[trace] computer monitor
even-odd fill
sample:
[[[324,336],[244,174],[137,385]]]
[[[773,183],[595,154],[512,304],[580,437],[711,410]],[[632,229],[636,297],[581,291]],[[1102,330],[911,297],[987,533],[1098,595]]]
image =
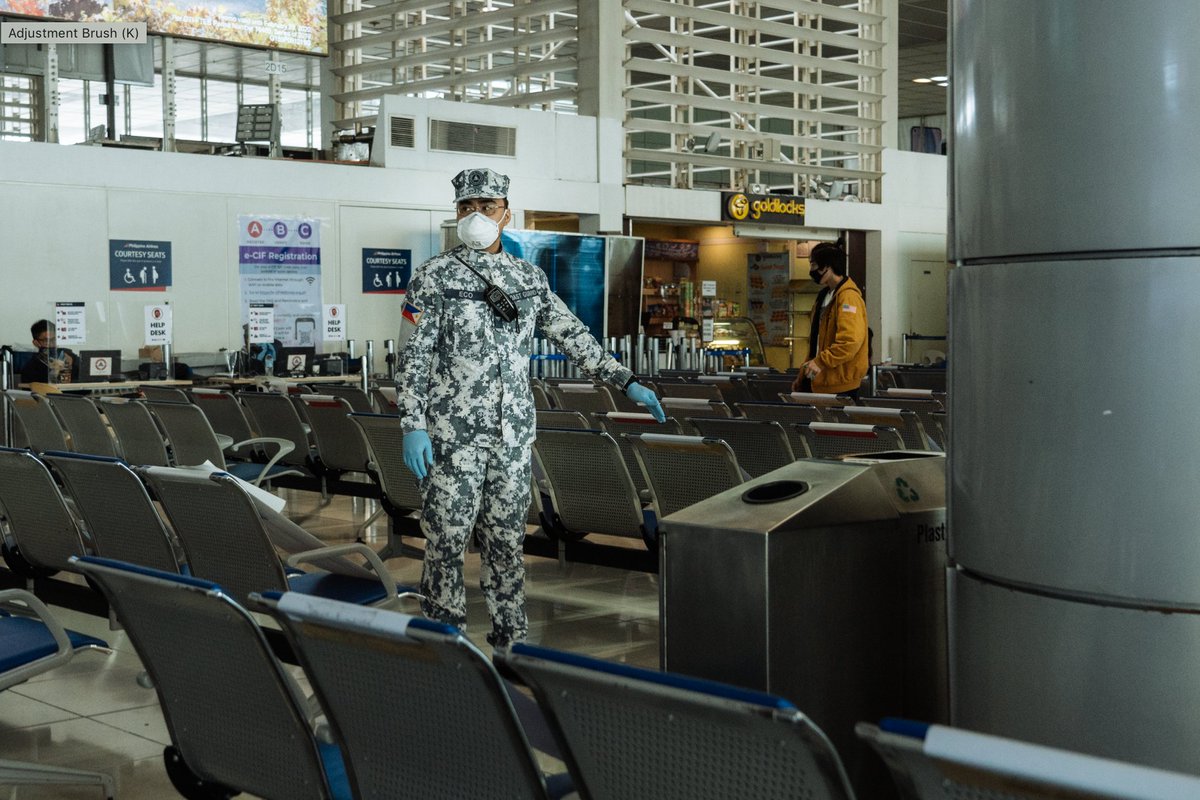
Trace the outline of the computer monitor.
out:
[[[78,382],[101,382],[121,378],[120,350],[82,350],[78,353],[79,365]]]
[[[287,376],[291,375],[300,376],[309,375],[315,359],[315,347],[283,347],[277,349],[274,364],[274,371],[276,376]]]

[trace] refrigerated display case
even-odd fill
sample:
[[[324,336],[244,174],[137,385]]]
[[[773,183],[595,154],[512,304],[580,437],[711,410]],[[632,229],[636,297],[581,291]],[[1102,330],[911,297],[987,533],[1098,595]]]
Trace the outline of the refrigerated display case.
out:
[[[713,340],[704,344],[707,351],[732,351],[749,350],[749,366],[765,366],[765,356],[762,341],[757,328],[753,321],[747,317],[726,317],[713,320]],[[729,358],[739,360],[737,366],[743,366],[745,362],[732,354]]]

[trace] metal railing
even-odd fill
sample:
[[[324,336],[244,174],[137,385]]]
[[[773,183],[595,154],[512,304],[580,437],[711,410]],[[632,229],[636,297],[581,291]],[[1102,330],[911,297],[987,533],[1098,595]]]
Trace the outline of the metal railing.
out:
[[[664,370],[694,371],[698,373],[714,373],[731,371],[749,366],[751,350],[747,349],[716,349],[704,348],[699,340],[694,338],[674,339],[670,337],[639,336],[609,337],[603,343],[608,353],[639,375],[654,377]],[[536,339],[530,359],[529,373],[532,378],[574,378],[587,379],[573,363],[551,342],[545,339]],[[726,369],[726,359],[732,356],[738,362]]]

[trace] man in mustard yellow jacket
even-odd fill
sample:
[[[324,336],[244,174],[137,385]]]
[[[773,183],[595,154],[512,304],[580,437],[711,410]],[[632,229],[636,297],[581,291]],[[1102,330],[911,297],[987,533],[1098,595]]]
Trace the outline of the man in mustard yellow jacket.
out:
[[[861,382],[868,369],[868,329],[865,305],[861,291],[847,274],[847,256],[840,244],[824,242],[815,246],[810,254],[810,278],[823,287],[813,306],[809,355],[793,385],[793,390],[846,395],[857,397]]]

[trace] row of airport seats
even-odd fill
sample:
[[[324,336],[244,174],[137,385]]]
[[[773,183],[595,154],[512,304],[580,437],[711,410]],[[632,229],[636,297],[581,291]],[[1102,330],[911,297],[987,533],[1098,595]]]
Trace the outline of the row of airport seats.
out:
[[[769,380],[770,388],[751,392],[750,386],[737,377],[701,376],[691,380],[677,378],[672,381],[639,379],[659,393],[665,412],[678,416],[719,416],[768,418],[785,423],[814,421],[888,425],[900,429],[909,447],[917,449],[933,448],[945,450],[946,394],[924,390],[886,389],[877,396],[864,396],[856,401],[851,397],[817,393],[791,392],[790,381]],[[645,411],[620,393],[605,385],[551,379],[530,382],[538,410],[578,411],[587,414],[616,411]],[[782,405],[802,406],[797,409],[775,409]]]
[[[415,552],[404,545],[400,535],[421,533],[414,515],[422,502],[417,482],[402,463],[402,434],[396,416],[356,412],[347,396],[224,391],[198,388],[169,402],[102,399],[98,404],[71,395],[5,396],[29,430],[49,430],[38,438],[37,451],[60,451],[71,443],[99,439],[110,446],[88,448],[98,454],[120,453],[135,465],[192,465],[207,462],[254,482],[270,480],[274,485],[376,498],[388,516],[389,538],[382,557]],[[539,411],[538,428],[600,429],[611,435],[615,444],[591,437],[543,433],[535,452],[535,487],[528,520],[554,538],[577,539],[588,533],[609,533],[643,539],[652,551],[657,519],[800,457],[835,457],[846,453],[899,449],[916,443],[901,440],[891,426],[810,422],[819,407],[808,403],[736,403],[739,418],[690,416],[658,426],[646,415],[618,412],[595,413],[590,421],[575,412]],[[225,460],[218,433],[235,440],[232,449],[252,446],[252,461]],[[684,412],[713,413],[709,401],[686,397]],[[911,411],[900,411],[903,431],[918,435],[921,431]],[[341,480],[346,474],[367,476],[368,480]],[[662,434],[690,435],[691,439],[663,438]],[[851,407],[844,411],[876,411]]]
[[[857,427],[821,423],[805,427],[807,434],[795,433],[790,425],[748,424],[742,419],[688,419],[688,434],[699,434],[703,441],[660,437],[660,433],[684,433],[677,421],[671,420],[664,426],[653,425],[649,415],[617,412],[594,415],[590,425],[580,415],[538,411],[538,428],[601,428],[616,439],[625,468],[612,464],[608,443],[561,441],[561,436],[545,434],[535,456],[534,471],[537,476],[528,521],[555,538],[578,538],[581,532],[608,533],[642,538],[653,549],[656,519],[793,460],[815,454],[831,457],[844,453],[898,449],[906,446],[894,432],[878,426]],[[385,507],[394,517],[421,506],[418,486],[401,461],[402,435],[393,417],[358,413],[346,414],[343,407],[329,413],[359,425],[370,445],[373,473],[379,482]],[[778,406],[788,419],[808,419],[797,404],[760,404],[767,412]],[[620,434],[645,434],[636,446],[643,450],[642,464],[635,458],[633,440]],[[646,477],[647,468],[659,476],[656,493]],[[792,447],[779,433],[780,428],[801,442]],[[606,490],[598,494],[593,489],[596,482],[604,482]],[[283,403],[277,398],[258,398],[258,402]],[[808,434],[814,438],[811,446],[802,442]],[[196,401],[203,409],[206,402],[200,394]],[[731,442],[738,455],[734,456],[725,442]]]
[[[879,388],[894,388],[916,390],[925,390],[944,393],[947,389],[947,369],[943,367],[908,364],[889,364],[876,366],[877,384]]]
[[[207,461],[256,482],[269,478],[275,485],[377,498],[389,516],[389,541],[383,556],[407,552],[399,533],[420,534],[413,514],[422,504],[417,483],[401,462],[402,436],[395,416],[358,413],[347,396],[194,390],[173,399],[189,402],[100,400],[117,441],[110,439],[94,403],[66,395],[8,397],[28,429],[51,428],[40,440],[39,450],[64,450],[68,438],[55,422],[55,412],[73,425],[69,441],[86,441],[84,433],[96,428],[113,449],[91,448],[92,452],[113,453],[117,444],[127,460],[140,465],[192,465]],[[849,452],[867,452],[915,446],[916,440],[900,441],[891,426],[816,422],[821,407],[809,403],[735,403],[739,418],[690,416],[657,427],[647,415],[613,412],[593,415],[593,421],[563,412],[539,411],[538,428],[600,428],[613,436],[625,466],[610,464],[611,444],[578,437],[542,436],[534,466],[538,478],[527,520],[555,538],[578,538],[588,532],[639,537],[653,546],[656,519],[800,457],[834,457]],[[216,436],[220,432],[236,445],[260,448],[249,462],[226,462]],[[880,411],[878,421],[897,423],[909,437],[922,435],[913,411]],[[710,401],[684,397],[683,413],[714,414]],[[878,413],[876,409],[824,406],[826,411]],[[699,436],[699,441],[660,438],[661,433]],[[338,480],[347,473],[366,474],[368,482]],[[637,448],[626,434],[643,434]],[[812,396],[819,401],[835,402],[827,396]],[[660,477],[651,482],[647,469]]]
[[[538,434],[534,446],[535,501],[530,520],[556,538],[580,538],[590,533],[641,537],[653,551],[658,519],[801,458],[829,458],[917,448],[896,426],[811,421],[805,406],[791,404],[739,403],[743,417],[670,417],[660,425],[648,414],[611,411],[584,413],[564,410],[537,410]],[[908,430],[920,434],[919,425],[908,411]]]
[[[0,506],[3,510],[4,534],[0,550],[9,569],[29,581],[72,570],[73,558],[91,555],[117,559],[175,574],[186,574],[219,581],[242,600],[254,591],[287,589],[365,603],[397,605],[413,593],[408,587],[398,587],[375,552],[362,543],[328,546],[252,496],[249,486],[226,472],[166,467],[131,467],[119,459],[58,452],[36,455],[28,450],[0,447]],[[301,564],[316,567],[305,572]],[[285,564],[279,553],[289,554]]]
[[[67,394],[38,395],[25,392],[4,392],[3,398],[16,422],[16,443],[38,451],[70,451],[121,458],[138,465],[187,466],[209,462],[256,483],[270,481],[296,489],[379,498],[379,491],[372,479],[370,446],[346,415],[366,408],[374,411],[361,390],[317,394],[300,392],[290,395],[267,392],[234,392],[200,388],[167,396],[149,387],[154,396],[143,400],[108,398],[93,399]]]
[[[101,590],[136,649],[158,694],[171,741],[163,756],[173,785],[187,798],[229,797],[243,791],[270,800],[406,797],[437,798],[546,798],[698,800],[739,797],[855,800],[839,755],[818,725],[782,697],[520,643],[488,659],[456,629],[399,613],[287,592],[254,593],[241,602],[216,583],[95,557],[83,557],[72,565]],[[902,800],[1047,800],[1067,797],[1100,800],[1178,800],[1200,796],[1200,778],[947,727],[889,719],[856,728],[890,767]],[[282,630],[302,673],[295,675],[277,658],[255,613],[267,616]],[[313,696],[306,696],[297,677],[308,679]]]

